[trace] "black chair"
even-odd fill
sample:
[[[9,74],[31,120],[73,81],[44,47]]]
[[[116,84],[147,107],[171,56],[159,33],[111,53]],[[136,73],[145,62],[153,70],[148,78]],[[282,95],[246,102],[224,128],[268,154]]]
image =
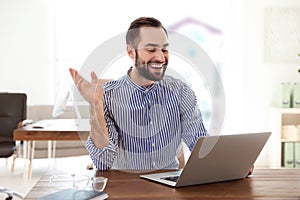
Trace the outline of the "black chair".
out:
[[[0,158],[8,158],[14,156],[12,165],[11,170],[13,171],[14,167],[14,163],[16,158],[16,152],[17,148],[16,143],[13,139],[13,130],[20,126],[26,118],[27,106],[27,95],[23,93],[0,93]]]
[[[23,198],[23,196],[17,192],[14,191],[6,188],[0,187],[0,193],[3,193],[7,195],[8,196],[4,199],[7,200],[20,199],[22,200]]]

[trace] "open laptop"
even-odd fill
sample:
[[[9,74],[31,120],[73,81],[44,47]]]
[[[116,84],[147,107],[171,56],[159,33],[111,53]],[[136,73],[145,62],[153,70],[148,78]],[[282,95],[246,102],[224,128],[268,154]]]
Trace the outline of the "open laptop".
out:
[[[228,135],[208,136],[199,138],[184,168],[181,170],[159,173],[152,173],[140,175],[140,177],[146,179],[175,187],[179,187],[193,185],[217,182],[241,179],[246,177],[268,139],[271,133],[269,132],[261,132],[259,133],[253,133]]]

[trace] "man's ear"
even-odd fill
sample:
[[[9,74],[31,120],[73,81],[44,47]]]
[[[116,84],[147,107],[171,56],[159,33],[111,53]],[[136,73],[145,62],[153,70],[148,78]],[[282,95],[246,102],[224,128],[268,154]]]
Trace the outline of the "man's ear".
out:
[[[134,49],[131,45],[127,45],[126,49],[127,47],[127,52],[130,58],[133,59],[135,58],[135,53]]]

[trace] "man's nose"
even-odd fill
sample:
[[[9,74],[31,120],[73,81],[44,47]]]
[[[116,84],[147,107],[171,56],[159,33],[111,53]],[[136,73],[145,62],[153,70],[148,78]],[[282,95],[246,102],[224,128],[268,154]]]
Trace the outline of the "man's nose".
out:
[[[163,51],[161,50],[157,51],[156,50],[155,59],[160,62],[165,62],[165,56]]]

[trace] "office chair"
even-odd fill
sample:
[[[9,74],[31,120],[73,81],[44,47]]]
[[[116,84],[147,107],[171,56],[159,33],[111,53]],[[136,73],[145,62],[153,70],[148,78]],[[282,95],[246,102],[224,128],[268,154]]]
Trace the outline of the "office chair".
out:
[[[8,196],[4,199],[6,200],[21,199],[23,199],[23,196],[17,192],[14,191],[6,188],[4,188],[0,186],[0,193],[3,193],[7,195]]]
[[[8,158],[13,156],[13,163],[11,169],[12,172],[14,169],[14,163],[17,156],[16,152],[17,148],[16,143],[13,139],[13,130],[17,128],[22,122],[22,121],[26,119],[27,96],[23,93],[0,93],[0,158]]]

